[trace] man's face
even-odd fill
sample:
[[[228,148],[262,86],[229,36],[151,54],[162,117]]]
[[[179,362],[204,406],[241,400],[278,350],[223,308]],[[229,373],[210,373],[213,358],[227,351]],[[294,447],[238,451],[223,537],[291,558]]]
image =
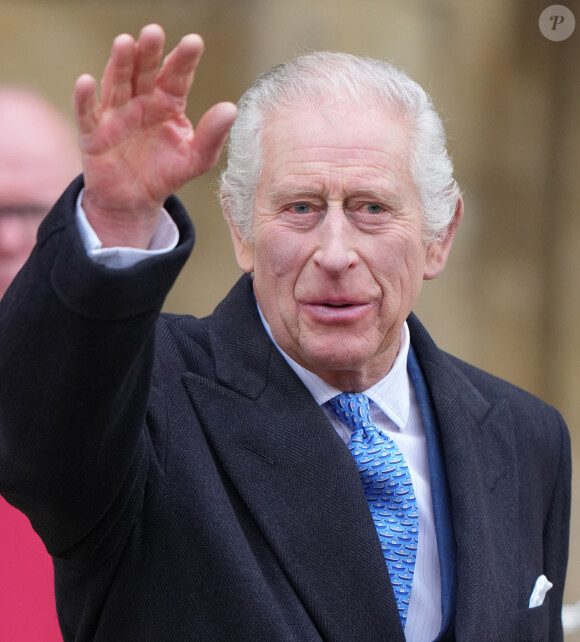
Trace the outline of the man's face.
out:
[[[0,299],[20,269],[26,261],[35,244],[37,230],[44,216],[49,211],[50,205],[46,208],[37,203],[21,203],[13,202],[9,204],[0,204]]]
[[[54,175],[55,171],[46,164],[41,164],[32,151],[29,156],[15,155],[10,159],[0,159],[0,299],[17,273],[26,261],[35,244],[38,227],[66,184],[61,178]]]
[[[253,216],[254,242],[242,242],[233,232],[237,255],[242,270],[254,272],[254,289],[259,305],[279,346],[296,361],[340,389],[363,390],[385,376],[398,353],[400,331],[419,294],[423,278],[433,278],[442,269],[447,252],[441,257],[443,242],[427,245],[423,240],[422,212],[419,196],[409,169],[409,132],[404,122],[381,111],[340,104],[329,118],[312,106],[270,117],[263,137],[263,169],[256,193]]]
[[[38,226],[68,183],[80,169],[79,155],[73,134],[62,117],[56,115],[36,99],[17,93],[9,94],[0,92],[0,298],[27,259],[35,243]]]

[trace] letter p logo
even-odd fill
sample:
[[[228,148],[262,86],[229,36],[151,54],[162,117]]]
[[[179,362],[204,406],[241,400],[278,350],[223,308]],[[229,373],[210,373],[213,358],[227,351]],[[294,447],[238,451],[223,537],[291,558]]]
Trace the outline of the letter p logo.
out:
[[[575,28],[575,18],[573,13],[566,7],[562,5],[551,5],[542,12],[539,19],[539,27],[542,34],[548,39],[554,41],[561,41],[566,39],[571,36]]]

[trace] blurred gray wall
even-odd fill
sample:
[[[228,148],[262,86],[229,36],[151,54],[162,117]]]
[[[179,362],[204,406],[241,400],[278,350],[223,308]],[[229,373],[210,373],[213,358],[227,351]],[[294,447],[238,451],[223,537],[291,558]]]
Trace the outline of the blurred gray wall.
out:
[[[206,52],[188,109],[193,121],[214,102],[222,99],[237,100],[252,79],[262,71],[307,49],[331,49],[390,59],[402,66],[429,91],[446,119],[458,179],[466,200],[466,215],[445,273],[434,282],[426,283],[417,311],[441,347],[529,390],[558,407],[571,427],[576,468],[580,462],[580,194],[576,176],[580,168],[580,26],[567,41],[551,42],[538,29],[539,14],[550,3],[533,0],[490,0],[482,2],[459,0],[238,0],[0,0],[0,82],[23,84],[40,90],[70,115],[73,81],[84,71],[99,77],[115,35],[125,31],[136,35],[144,24],[157,21],[165,27],[170,47],[186,32],[197,31],[205,37]],[[195,253],[167,301],[166,310],[199,314],[209,313],[239,275],[214,192],[217,171],[186,187],[181,194],[196,224],[198,241]],[[580,482],[574,482],[572,549],[566,602],[580,601],[580,554],[573,544],[580,538]],[[564,2],[580,20],[580,2]]]

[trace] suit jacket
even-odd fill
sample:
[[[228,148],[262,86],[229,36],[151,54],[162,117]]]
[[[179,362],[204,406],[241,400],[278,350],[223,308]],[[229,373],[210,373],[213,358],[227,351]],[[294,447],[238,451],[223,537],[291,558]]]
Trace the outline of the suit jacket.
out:
[[[166,203],[180,229],[181,241],[176,251],[120,272],[94,264],[86,257],[74,223],[74,204],[81,180],[67,190],[40,230],[37,248],[0,305],[0,491],[28,515],[54,558],[59,618],[65,640],[334,641],[404,641],[404,637],[381,549],[352,457],[299,379],[292,372],[265,333],[253,302],[251,278],[244,276],[208,319],[158,314],[164,298],[193,244],[193,232],[185,212],[174,198]],[[558,413],[535,398],[440,351],[414,316],[409,321],[413,348],[427,385],[439,427],[457,552],[456,640],[561,640],[560,613],[567,555],[570,490],[570,447],[567,431]],[[528,601],[536,578],[543,573],[555,584],[542,607],[529,610]]]

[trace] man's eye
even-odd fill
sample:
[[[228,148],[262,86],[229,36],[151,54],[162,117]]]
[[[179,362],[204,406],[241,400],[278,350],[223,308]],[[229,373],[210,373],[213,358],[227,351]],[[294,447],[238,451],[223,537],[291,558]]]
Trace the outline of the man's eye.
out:
[[[364,209],[370,214],[379,214],[383,211],[383,207],[380,205],[376,203],[369,203],[364,205]]]
[[[298,214],[306,214],[310,213],[312,208],[309,204],[305,203],[296,203],[292,205],[290,209],[294,212]]]

